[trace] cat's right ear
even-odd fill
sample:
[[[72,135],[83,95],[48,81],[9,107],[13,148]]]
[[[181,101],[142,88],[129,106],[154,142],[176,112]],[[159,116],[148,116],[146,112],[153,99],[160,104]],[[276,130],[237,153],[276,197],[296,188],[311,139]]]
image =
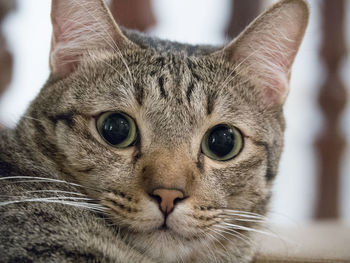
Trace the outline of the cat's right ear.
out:
[[[131,41],[126,38],[123,34],[113,18],[104,0],[52,0],[51,18],[52,22],[53,30],[50,57],[50,68],[53,75],[59,78],[65,77],[74,71],[79,63],[79,59],[84,51],[96,49],[112,49],[118,52],[122,49],[134,45]]]
[[[235,65],[235,69],[243,73],[250,81],[250,83],[257,87],[262,91],[264,102],[270,105],[279,104],[283,104],[287,96],[289,90],[288,86],[290,77],[291,67],[304,35],[308,20],[309,12],[306,0],[281,0],[251,23],[240,35],[220,51],[214,54],[214,56],[224,57]]]

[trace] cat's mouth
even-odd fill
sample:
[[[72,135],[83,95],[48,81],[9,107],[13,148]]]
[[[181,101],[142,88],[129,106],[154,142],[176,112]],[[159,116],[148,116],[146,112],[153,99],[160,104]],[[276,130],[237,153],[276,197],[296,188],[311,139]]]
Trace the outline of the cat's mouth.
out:
[[[163,224],[153,229],[148,232],[151,236],[152,234],[157,235],[165,235],[170,238],[185,241],[193,241],[198,239],[203,238],[201,234],[196,231],[194,226],[191,227],[189,226],[184,222],[182,222],[182,219],[177,216],[173,215],[165,215],[164,218]],[[193,231],[188,231],[189,227]],[[178,222],[175,225],[174,222]],[[187,225],[187,227],[184,227],[184,225]]]
[[[151,231],[151,233],[153,232],[154,233],[159,232],[157,233],[162,233],[174,236],[175,237],[179,237],[184,238],[184,236],[180,234],[179,230],[180,230],[182,229],[178,229],[177,231],[174,230],[165,223],[164,224],[153,231]]]
[[[151,232],[152,234],[152,232],[154,233],[158,232],[161,233],[172,234],[177,235],[177,233],[176,233],[166,225],[162,225],[162,226],[158,228]]]
[[[147,199],[141,199],[138,203],[129,201],[116,195],[117,194],[107,193],[104,197],[101,204],[109,210],[110,218],[113,222],[112,223],[125,234],[145,235],[151,237],[164,237],[180,241],[183,240],[193,240],[203,236],[199,225],[196,221],[192,214],[192,210],[188,203],[184,202],[178,203],[177,206],[167,213],[162,212],[156,203]]]
[[[157,228],[157,230],[167,232],[165,231],[169,231],[171,230],[167,221],[169,215],[167,214],[164,215],[164,220],[162,225]]]
[[[166,219],[165,217],[163,225],[162,225],[157,229],[160,231],[165,231],[169,230],[169,228],[166,223]]]
[[[118,226],[118,232],[120,231],[126,236],[134,235],[137,236],[147,236],[151,238],[157,238],[162,237],[167,239],[176,240],[180,242],[187,242],[194,241],[203,237],[198,233],[193,233],[189,234],[185,229],[178,225],[171,224],[169,221],[169,218],[174,219],[169,216],[164,216],[163,222],[161,222],[155,218],[154,221],[158,221],[158,224],[154,224],[151,228],[148,224],[143,225],[143,224],[139,222],[135,222],[122,226],[118,224],[114,226]],[[135,229],[135,225],[138,225],[137,229]],[[178,223],[181,220],[177,218]],[[197,231],[192,231],[195,232]]]
[[[149,234],[154,234],[159,233],[173,236],[174,237],[179,237],[183,238],[183,235],[181,235],[181,228],[175,229],[169,224],[168,219],[168,215],[164,215],[164,220],[162,224],[155,228],[148,231]]]

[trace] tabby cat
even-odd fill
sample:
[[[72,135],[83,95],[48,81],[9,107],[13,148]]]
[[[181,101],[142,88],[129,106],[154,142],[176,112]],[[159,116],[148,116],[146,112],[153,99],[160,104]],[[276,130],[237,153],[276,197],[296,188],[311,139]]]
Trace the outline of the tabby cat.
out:
[[[255,253],[255,234],[263,230],[263,224],[283,145],[284,121],[282,107],[287,95],[291,66],[303,37],[308,18],[308,7],[304,0],[282,0],[259,17],[242,33],[225,47],[195,46],[160,40],[118,27],[103,0],[52,0],[52,15],[53,35],[50,56],[51,75],[39,94],[15,128],[0,131],[0,262],[253,262]]]

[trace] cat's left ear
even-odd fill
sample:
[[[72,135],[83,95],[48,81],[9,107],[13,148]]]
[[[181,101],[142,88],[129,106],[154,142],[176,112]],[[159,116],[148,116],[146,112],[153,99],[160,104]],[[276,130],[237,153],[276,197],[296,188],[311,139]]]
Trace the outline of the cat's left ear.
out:
[[[104,0],[52,0],[51,18],[52,22],[53,30],[50,57],[50,68],[52,73],[57,77],[65,77],[74,71],[79,63],[82,54],[87,50],[102,49],[111,49],[118,52],[123,49],[135,45],[124,36],[111,14]]]
[[[300,45],[306,29],[309,13],[307,3],[303,0],[282,0],[275,5],[260,16],[248,26],[248,28],[222,50],[213,55],[223,55],[229,60],[234,63],[235,67],[249,78],[252,84],[262,89],[266,104],[283,104],[288,94],[289,88],[288,89],[291,67]]]

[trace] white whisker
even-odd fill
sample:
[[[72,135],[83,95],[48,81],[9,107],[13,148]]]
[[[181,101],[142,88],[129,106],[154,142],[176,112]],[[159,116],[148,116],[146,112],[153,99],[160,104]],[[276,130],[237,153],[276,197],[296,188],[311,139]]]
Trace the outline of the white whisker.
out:
[[[238,215],[242,217],[251,218],[262,219],[262,220],[266,219],[266,217],[262,215],[256,213],[245,211],[236,210],[228,209],[222,209],[222,214],[233,215]]]
[[[227,216],[229,215],[224,214],[226,215],[219,215],[216,217],[221,218],[224,220],[227,220],[225,219],[232,221],[230,220],[245,222],[262,223],[266,222],[265,221],[264,219],[256,218],[245,218],[244,216],[238,215],[230,215],[230,217]],[[244,218],[239,218],[242,217]]]
[[[232,229],[228,229],[222,226],[218,225],[214,225],[214,226],[217,230],[232,236],[241,240],[247,244],[249,245],[251,244],[251,240],[247,237],[237,231],[236,231]]]
[[[101,212],[105,212],[105,208],[97,204],[86,203],[84,202],[70,201],[62,200],[65,198],[32,198],[30,199],[16,200],[12,201],[0,202],[0,206],[5,206],[13,204],[36,202],[49,203],[54,203],[66,205],[74,206],[87,209],[93,211]],[[69,198],[73,200],[77,198]]]
[[[18,179],[36,179],[40,181],[41,182],[49,182],[62,183],[67,184],[78,187],[84,187],[81,185],[77,184],[68,182],[63,180],[48,178],[43,177],[25,176],[11,176],[9,177],[2,177],[1,176],[0,181],[3,180]],[[28,180],[24,180],[26,181]]]
[[[73,192],[66,191],[56,190],[35,190],[31,191],[27,191],[23,193],[27,193],[53,193],[68,194],[82,196],[86,196],[85,194]]]
[[[241,230],[246,231],[254,232],[267,235],[270,236],[276,237],[275,236],[275,235],[271,233],[265,232],[265,231],[252,228],[244,226],[234,224],[225,222],[222,222],[221,224],[232,228],[233,229]]]
[[[27,176],[10,176],[8,177],[2,177],[1,176],[0,181],[11,180],[13,180],[15,181],[9,183],[60,183],[69,185],[85,189],[89,189],[94,191],[101,192],[103,189],[92,188],[92,187],[80,185],[80,184],[73,183],[66,181],[57,179],[41,177]],[[14,180],[14,179],[21,179],[23,180]]]
[[[205,247],[207,248],[210,255],[212,255],[212,256],[216,263],[217,262],[217,258],[216,258],[217,256],[215,252],[213,250],[207,243],[208,242],[203,241],[200,243],[204,243]],[[197,229],[199,230],[203,233],[204,237],[209,236],[212,240],[214,242],[219,242],[217,243],[221,242],[214,236],[210,233],[201,229]],[[226,249],[225,247],[224,249]]]
[[[208,227],[207,229],[211,231],[220,236],[228,242],[230,243],[230,240],[229,240],[223,235],[219,232],[213,229]],[[229,255],[229,253],[226,247],[223,245],[221,241],[219,241],[216,237],[216,242],[218,242],[224,249],[227,255]]]

